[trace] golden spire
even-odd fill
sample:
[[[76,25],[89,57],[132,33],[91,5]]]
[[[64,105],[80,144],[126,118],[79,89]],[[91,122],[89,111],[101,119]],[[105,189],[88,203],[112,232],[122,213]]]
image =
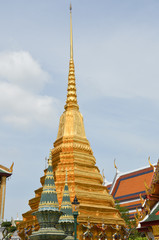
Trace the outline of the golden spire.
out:
[[[75,78],[74,62],[73,57],[73,42],[72,25],[72,6],[70,3],[70,57],[69,68],[68,83],[67,94],[67,98],[65,108],[65,110],[70,109],[79,109],[79,107],[77,103],[76,87]]]
[[[70,59],[73,59],[73,40],[72,27],[72,6],[70,2]]]

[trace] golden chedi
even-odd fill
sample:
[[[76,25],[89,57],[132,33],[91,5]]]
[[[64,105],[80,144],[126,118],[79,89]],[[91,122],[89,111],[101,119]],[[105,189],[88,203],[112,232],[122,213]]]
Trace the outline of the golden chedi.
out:
[[[121,218],[119,213],[115,206],[113,198],[108,192],[106,186],[103,186],[103,178],[96,164],[96,161],[89,143],[86,137],[85,132],[82,114],[80,112],[77,100],[73,54],[72,27],[72,18],[71,7],[70,10],[70,57],[68,81],[67,96],[65,110],[60,119],[59,127],[56,141],[54,143],[54,148],[51,150],[54,175],[55,182],[59,205],[61,205],[65,181],[65,175],[67,169],[68,180],[67,178],[71,201],[72,201],[76,195],[80,203],[78,221],[79,222],[78,229],[78,239],[83,239],[84,226],[89,222],[95,227],[92,228],[93,238],[98,235],[98,229],[96,225],[100,226],[103,224],[107,225],[106,231],[108,236],[111,236],[116,228],[116,225],[125,226],[124,220]],[[35,191],[35,198],[31,199],[29,203],[31,210],[23,214],[23,221],[19,226],[19,230],[22,236],[24,233],[24,226],[28,229],[34,224],[35,229],[38,229],[38,224],[36,219],[31,214],[38,209],[42,188],[40,188]],[[42,186],[44,183],[44,176],[41,179]]]

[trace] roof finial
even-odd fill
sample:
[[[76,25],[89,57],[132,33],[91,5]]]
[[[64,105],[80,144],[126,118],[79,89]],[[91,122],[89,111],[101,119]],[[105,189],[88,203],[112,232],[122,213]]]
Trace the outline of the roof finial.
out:
[[[150,157],[149,155],[148,160],[150,167],[154,168],[153,169],[154,172],[155,170],[155,169],[153,165],[152,165],[150,161]]]
[[[114,161],[114,166],[116,169],[117,171],[118,169],[115,162],[116,160],[115,158]]]
[[[70,1],[70,13],[72,10],[72,5]]]
[[[12,174],[13,170],[14,162],[12,162],[12,164],[9,170],[9,172],[11,172]]]

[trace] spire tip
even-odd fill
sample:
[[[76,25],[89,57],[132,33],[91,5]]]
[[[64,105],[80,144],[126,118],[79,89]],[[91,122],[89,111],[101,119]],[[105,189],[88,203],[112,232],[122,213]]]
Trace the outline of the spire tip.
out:
[[[70,13],[72,10],[72,5],[70,1]]]

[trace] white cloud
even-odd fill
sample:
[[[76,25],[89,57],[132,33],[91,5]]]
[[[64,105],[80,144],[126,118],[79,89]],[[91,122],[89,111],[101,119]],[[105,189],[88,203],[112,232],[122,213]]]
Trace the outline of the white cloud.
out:
[[[26,88],[33,91],[38,91],[42,89],[44,85],[49,79],[49,74],[41,69],[40,65],[33,59],[29,52],[24,51],[20,51],[18,52],[6,52],[0,53],[0,80],[4,80]]]
[[[33,59],[29,53],[25,52],[12,52],[8,53],[4,53],[0,54],[0,116],[0,120],[6,123],[14,126],[20,128],[26,128],[31,126],[40,125],[45,125],[52,128],[57,119],[57,112],[58,100],[54,98],[47,96],[42,95],[37,92],[42,88],[48,79],[49,75],[41,69],[37,62]],[[36,88],[36,92],[31,91]]]

